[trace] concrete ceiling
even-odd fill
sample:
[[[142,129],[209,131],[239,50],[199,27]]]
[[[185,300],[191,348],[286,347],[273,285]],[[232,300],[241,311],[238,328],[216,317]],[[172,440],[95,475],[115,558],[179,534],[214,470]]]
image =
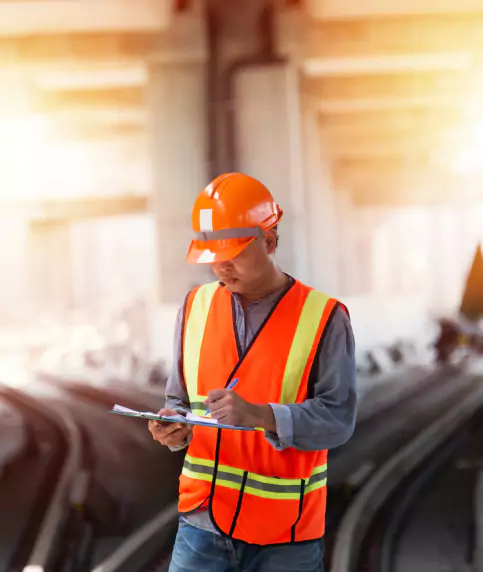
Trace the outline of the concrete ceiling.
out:
[[[377,18],[387,16],[393,17],[423,15],[431,14],[438,15],[444,13],[448,14],[469,13],[483,13],[483,6],[480,0],[461,0],[457,2],[453,0],[406,0],[402,2],[391,0],[355,0],[307,0],[308,9],[313,17],[324,21],[339,20]]]
[[[307,34],[302,54],[303,90],[319,111],[321,136],[333,165],[336,184],[352,191],[360,204],[362,196],[377,203],[385,196],[393,203],[397,194],[409,200],[443,200],[449,193],[449,188],[461,188],[460,178],[452,173],[452,159],[469,145],[472,125],[483,119],[483,65],[483,2],[476,0],[453,2],[426,0],[399,2],[384,0],[352,1],[314,0],[310,3],[314,22]]]
[[[433,151],[441,146],[465,144],[451,134],[463,124],[469,125],[479,118],[479,102],[483,97],[483,2],[478,0],[407,0],[403,3],[389,0],[308,0],[311,22],[303,34],[303,46],[298,51],[304,95],[314,101],[320,117],[320,131],[333,165],[336,184],[352,190],[359,197],[373,188],[372,196],[381,198],[379,188],[415,186],[416,177],[407,174],[418,172],[417,181],[428,181],[428,176],[445,179],[440,166],[433,165]],[[186,42],[194,37],[194,19],[189,19],[177,38],[170,37],[170,13],[168,0],[70,0],[68,12],[64,2],[49,1],[0,3],[0,62],[26,70],[34,88],[33,108],[50,112],[59,133],[92,138],[138,137],[146,128],[145,96],[146,60],[150,57],[182,57],[183,52],[201,55],[203,49],[200,44]],[[169,52],[176,45],[176,54]]]
[[[148,33],[158,33],[169,26],[171,15],[170,1],[166,0],[70,0],[66,2],[55,0],[18,0],[0,3],[0,27],[1,35],[15,37],[39,35],[79,33],[107,33],[111,32]]]

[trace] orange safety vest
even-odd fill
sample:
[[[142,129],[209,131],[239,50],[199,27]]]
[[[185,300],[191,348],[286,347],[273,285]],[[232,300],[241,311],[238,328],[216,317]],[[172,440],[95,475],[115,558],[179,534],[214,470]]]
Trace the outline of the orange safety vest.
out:
[[[188,513],[203,507],[209,508],[211,520],[221,534],[250,544],[265,545],[298,542],[321,538],[325,530],[327,451],[301,451],[291,447],[279,452],[267,441],[262,430],[250,432],[195,426],[180,478],[179,512]],[[309,397],[309,377],[316,352],[328,322],[339,302],[295,280],[290,288],[282,295],[243,355],[239,352],[233,320],[233,301],[230,292],[216,281],[192,290],[186,300],[183,340],[183,364],[185,381],[193,413],[203,415],[207,408],[203,403],[210,390],[224,388],[236,376],[239,380],[235,390],[242,398],[255,403],[301,403]]]

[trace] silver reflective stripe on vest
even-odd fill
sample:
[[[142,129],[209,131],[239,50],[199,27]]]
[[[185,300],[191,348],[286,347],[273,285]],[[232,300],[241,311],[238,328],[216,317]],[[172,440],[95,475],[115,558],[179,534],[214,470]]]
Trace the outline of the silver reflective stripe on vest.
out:
[[[190,404],[191,411],[195,414],[200,416],[205,414],[209,406],[205,405],[204,400],[202,401],[195,400],[197,401],[192,401]]]
[[[223,240],[239,238],[243,238],[260,237],[264,235],[264,233],[260,227],[246,227],[242,228],[235,228],[201,232],[196,234],[197,239],[204,242],[207,241]]]

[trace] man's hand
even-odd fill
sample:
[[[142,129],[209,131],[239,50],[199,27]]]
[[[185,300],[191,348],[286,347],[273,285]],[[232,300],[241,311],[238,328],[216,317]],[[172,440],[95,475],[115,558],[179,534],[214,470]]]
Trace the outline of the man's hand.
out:
[[[204,403],[208,406],[212,417],[222,423],[247,427],[258,427],[263,428],[269,431],[276,432],[276,427],[274,415],[271,407],[267,405],[254,404],[247,401],[240,396],[234,391],[229,389],[211,390],[207,399]]]
[[[155,420],[150,420],[148,423],[148,427],[154,439],[160,443],[169,447],[176,447],[182,445],[191,434],[192,432],[192,426],[181,423],[164,422]],[[175,415],[179,413],[170,409],[161,409],[158,414],[161,415]]]

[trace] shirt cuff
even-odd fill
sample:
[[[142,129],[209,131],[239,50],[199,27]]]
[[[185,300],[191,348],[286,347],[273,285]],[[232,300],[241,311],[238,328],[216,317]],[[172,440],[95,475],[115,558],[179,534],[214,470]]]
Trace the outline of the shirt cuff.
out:
[[[184,442],[177,446],[173,446],[173,447],[170,446],[168,447],[171,452],[175,452],[180,451],[188,447],[189,443],[186,439]]]
[[[289,407],[287,405],[275,404],[269,404],[272,409],[274,415],[276,427],[276,433],[265,431],[265,436],[273,447],[278,450],[282,450],[293,445],[293,421],[292,414]]]

